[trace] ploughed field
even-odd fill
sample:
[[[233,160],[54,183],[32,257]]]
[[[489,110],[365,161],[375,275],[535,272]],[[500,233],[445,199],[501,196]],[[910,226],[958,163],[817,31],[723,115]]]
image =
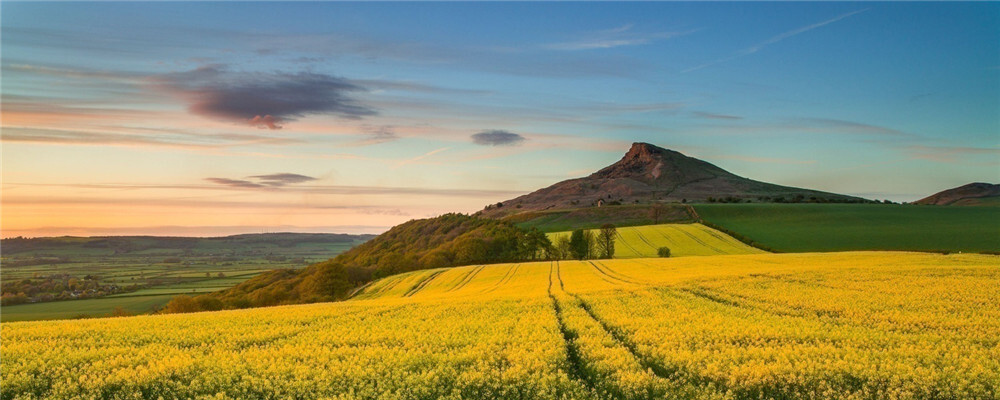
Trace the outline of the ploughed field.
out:
[[[724,233],[697,223],[690,224],[665,224],[615,228],[617,233],[614,258],[630,258],[659,257],[657,252],[660,247],[666,247],[670,249],[672,257],[693,256],[748,254],[759,254],[765,251],[747,245]],[[571,232],[548,233],[549,238],[554,242],[561,236],[569,236]],[[598,229],[592,230],[595,235],[599,233]]]
[[[165,398],[510,399],[734,399],[791,398],[856,399],[995,399],[1000,393],[1000,257],[988,255],[854,252],[819,254],[761,254],[703,257],[546,262],[465,267],[422,271],[390,277],[374,283],[346,302],[202,313],[59,321],[3,323],[0,398]]]

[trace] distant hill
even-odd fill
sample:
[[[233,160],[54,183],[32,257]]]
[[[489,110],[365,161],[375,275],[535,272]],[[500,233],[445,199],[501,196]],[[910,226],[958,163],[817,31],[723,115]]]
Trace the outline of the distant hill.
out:
[[[666,202],[831,202],[836,203],[867,202],[861,198],[807,189],[783,186],[743,178],[707,162],[647,143],[634,143],[621,160],[586,177],[567,180],[522,196],[487,207],[482,213],[487,216],[502,216],[524,211],[563,209],[615,204],[644,204]]]
[[[205,251],[247,249],[275,247],[292,247],[300,244],[315,243],[344,243],[351,244],[372,239],[376,235],[364,234],[359,235],[315,233],[268,233],[264,234],[244,234],[220,237],[182,237],[160,236],[109,236],[77,237],[73,236],[26,238],[20,237],[1,239],[3,253],[10,255],[26,252],[58,252],[86,250],[91,251],[104,250],[118,254],[159,251],[166,252],[201,250]]]
[[[995,184],[976,182],[939,192],[920,200],[914,202],[914,204],[930,205],[947,205],[962,206],[985,205],[995,205],[1000,206],[1000,184]]]

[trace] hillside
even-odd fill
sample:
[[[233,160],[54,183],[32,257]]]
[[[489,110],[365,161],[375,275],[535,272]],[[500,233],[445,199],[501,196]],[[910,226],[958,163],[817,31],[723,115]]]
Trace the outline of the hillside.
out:
[[[541,251],[539,237],[544,238],[541,232],[523,230],[505,221],[475,217],[461,214],[447,214],[434,218],[412,220],[394,227],[388,231],[331,259],[300,270],[276,270],[268,272],[228,289],[195,297],[179,296],[166,306],[166,312],[185,312],[241,308],[340,300],[348,296],[353,289],[378,278],[410,271],[482,263],[491,263],[538,259]]]
[[[634,143],[621,160],[586,177],[567,180],[516,198],[488,206],[482,213],[488,216],[503,216],[525,211],[549,210],[618,204],[642,204],[672,202],[810,202],[866,202],[861,198],[806,189],[776,185],[740,177],[710,163],[647,143]]]
[[[525,229],[535,228],[544,232],[551,232],[568,231],[578,229],[594,229],[608,223],[614,224],[619,227],[632,226],[652,225],[664,223],[674,223],[695,222],[695,217],[691,215],[690,209],[684,205],[676,204],[651,204],[636,205],[627,205],[600,207],[587,207],[574,209],[539,211],[528,211],[508,216],[502,219]]]
[[[994,285],[1000,278],[997,256],[879,253],[775,254],[657,259],[542,262],[438,269],[401,274],[375,282],[351,301],[230,311],[70,321],[3,323],[0,399],[53,398],[374,399],[690,399],[695,400],[796,399],[995,399],[1000,373],[996,333],[1000,328],[1000,298]]]
[[[762,247],[784,252],[874,250],[938,251],[945,252],[1000,252],[1000,211],[1000,207],[930,207],[910,205],[878,204],[701,204],[693,206],[706,224],[757,243]]]
[[[939,192],[917,201],[913,202],[914,204],[927,205],[953,205],[957,206],[1000,205],[1000,184],[993,184],[976,182]]]
[[[617,227],[614,258],[653,258],[658,257],[658,249],[662,247],[670,248],[670,257],[752,254],[764,253],[764,251],[747,245],[726,234],[700,224],[666,224],[629,227]],[[552,242],[556,243],[558,238],[564,236],[569,237],[571,232],[556,232],[548,234]]]

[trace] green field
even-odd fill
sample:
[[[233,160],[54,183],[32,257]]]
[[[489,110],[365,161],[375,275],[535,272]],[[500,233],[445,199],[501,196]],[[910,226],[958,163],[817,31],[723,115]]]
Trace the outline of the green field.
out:
[[[328,259],[371,237],[331,234],[256,234],[214,238],[139,237],[69,237],[3,240],[2,281],[5,296],[10,288],[23,280],[36,280],[55,275],[66,275],[79,279],[92,275],[104,285],[113,285],[122,288],[134,288],[94,298],[31,302],[0,307],[0,321],[55,319],[108,315],[118,307],[132,313],[147,313],[165,305],[174,295],[204,293],[232,287],[265,271],[284,268],[299,268]]]
[[[109,297],[78,300],[56,301],[0,307],[0,317],[3,322],[60,319],[85,318],[106,316],[119,307],[132,314],[139,314],[146,313],[157,307],[164,305],[175,295],[172,294],[162,294],[158,295],[136,295],[124,297]]]
[[[620,227],[625,226],[636,226],[693,221],[685,206],[678,204],[664,204],[659,206],[657,215],[654,215],[650,205],[628,205],[593,207],[565,210],[525,212],[507,217],[504,219],[524,229],[536,228],[544,232],[553,232],[570,231],[576,229],[595,229],[605,224],[610,223]]]
[[[753,254],[764,253],[764,251],[751,247],[723,233],[700,224],[661,224],[632,227],[623,227],[617,228],[618,236],[615,242],[615,251],[614,258],[635,258],[658,257],[657,250],[661,247],[670,248],[672,257],[740,254]],[[549,238],[554,242],[559,236],[568,236],[570,232],[548,233]]]
[[[936,206],[860,204],[702,204],[693,206],[704,221],[736,233],[777,251],[792,252],[861,250],[893,250],[967,252],[1000,252],[1000,207],[960,207]]]

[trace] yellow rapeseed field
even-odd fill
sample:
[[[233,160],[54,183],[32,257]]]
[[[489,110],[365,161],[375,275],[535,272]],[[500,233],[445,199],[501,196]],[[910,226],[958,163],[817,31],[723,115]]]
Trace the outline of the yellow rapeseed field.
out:
[[[1000,399],[1000,257],[987,255],[856,252],[818,254],[764,254],[677,258],[547,262],[477,266],[414,272],[377,281],[346,302],[204,313],[81,320],[3,323],[0,329],[1,399],[57,398],[62,399],[202,398],[211,399],[658,399]]]
[[[759,249],[749,246],[726,234],[698,223],[692,224],[668,224],[622,227],[617,228],[618,236],[615,243],[615,251],[614,258],[631,258],[658,257],[657,250],[661,247],[670,248],[672,257],[720,255],[743,254],[760,254],[765,252]],[[559,236],[569,236],[571,232],[556,232],[547,234],[554,243]],[[596,235],[598,230],[593,230]]]

